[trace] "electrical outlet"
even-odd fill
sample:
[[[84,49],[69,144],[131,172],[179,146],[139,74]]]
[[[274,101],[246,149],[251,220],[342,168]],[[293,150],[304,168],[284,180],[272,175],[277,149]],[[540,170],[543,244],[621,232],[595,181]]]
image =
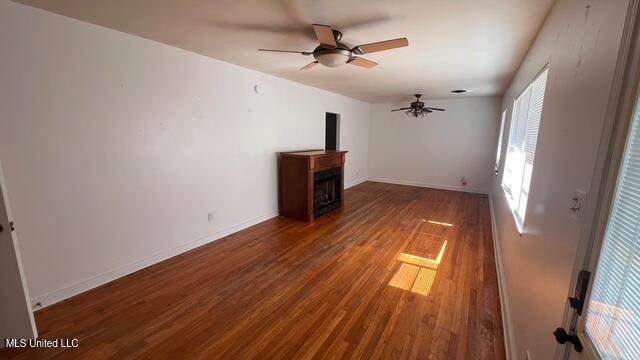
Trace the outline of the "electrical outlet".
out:
[[[214,216],[212,212],[211,212],[207,214],[208,216],[208,222],[212,222],[214,218]]]

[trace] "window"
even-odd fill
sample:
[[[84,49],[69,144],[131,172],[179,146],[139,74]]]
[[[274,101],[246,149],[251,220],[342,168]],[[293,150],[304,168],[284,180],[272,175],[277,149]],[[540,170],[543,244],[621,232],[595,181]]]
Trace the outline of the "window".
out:
[[[499,133],[497,149],[495,167],[495,173],[497,174],[499,173],[501,156],[502,142],[503,135],[506,116],[506,114],[507,110],[505,109],[502,113],[500,129]]]
[[[594,348],[603,359],[640,359],[640,111],[637,103],[632,122],[619,175],[612,207],[609,216],[591,295],[588,306],[585,331]]]
[[[514,102],[509,140],[502,183],[506,195],[520,231],[523,229],[529,191],[534,162],[538,133],[543,105],[548,69],[546,69],[536,78]]]

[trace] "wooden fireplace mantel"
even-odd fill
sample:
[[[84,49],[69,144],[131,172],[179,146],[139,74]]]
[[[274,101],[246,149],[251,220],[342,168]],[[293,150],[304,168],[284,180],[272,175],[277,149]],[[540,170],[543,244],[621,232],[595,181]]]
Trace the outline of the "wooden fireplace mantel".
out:
[[[341,177],[339,186],[340,196],[340,201],[339,208],[344,207],[344,171],[345,155],[348,151],[332,150],[310,150],[306,151],[286,152],[280,153],[280,176],[281,215],[312,223],[316,217],[314,213],[314,176],[318,173],[333,169],[339,169]]]

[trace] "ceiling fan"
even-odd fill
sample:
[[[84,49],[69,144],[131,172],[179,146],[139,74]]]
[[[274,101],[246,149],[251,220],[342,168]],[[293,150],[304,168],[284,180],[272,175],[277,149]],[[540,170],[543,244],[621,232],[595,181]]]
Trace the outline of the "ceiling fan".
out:
[[[360,55],[408,46],[408,39],[402,38],[359,45],[351,48],[340,42],[343,36],[341,32],[326,25],[316,24],[312,24],[316,37],[320,44],[312,51],[275,50],[271,49],[259,49],[259,51],[268,51],[275,52],[296,53],[308,56],[312,54],[315,60],[299,70],[304,70],[312,68],[319,64],[329,67],[337,67],[346,63],[366,68],[371,68],[379,64],[355,55]]]
[[[416,101],[411,103],[410,107],[406,107],[393,110],[390,112],[404,111],[407,116],[412,116],[416,118],[419,116],[423,117],[427,114],[431,113],[434,111],[445,111],[445,109],[429,107],[424,107],[425,103],[419,100],[422,94],[415,94]]]

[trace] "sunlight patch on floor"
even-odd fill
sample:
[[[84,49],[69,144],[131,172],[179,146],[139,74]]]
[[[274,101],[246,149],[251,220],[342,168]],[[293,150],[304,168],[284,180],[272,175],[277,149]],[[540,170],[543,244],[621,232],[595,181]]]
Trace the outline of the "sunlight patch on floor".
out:
[[[454,225],[449,223],[436,221],[432,220],[428,220],[427,222],[432,224],[444,226],[449,227],[453,227]]]
[[[439,265],[442,259],[448,242],[445,239],[436,259],[430,259],[415,255],[404,253],[399,255],[397,260],[401,262],[400,266],[390,281],[388,285],[422,295],[428,295],[435,280],[436,273]]]
[[[428,295],[434,282],[436,274],[436,270],[427,268],[421,268],[411,289],[412,292],[422,295]]]
[[[398,269],[389,283],[389,285],[398,288],[405,290],[411,290],[419,271],[421,268],[418,266],[402,263]]]

